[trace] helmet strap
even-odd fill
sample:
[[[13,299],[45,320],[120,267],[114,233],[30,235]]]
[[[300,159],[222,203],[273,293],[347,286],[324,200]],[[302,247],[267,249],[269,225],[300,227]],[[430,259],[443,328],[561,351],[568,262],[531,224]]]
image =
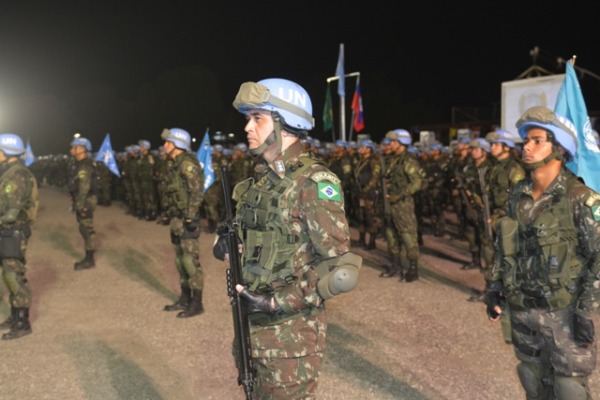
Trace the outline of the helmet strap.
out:
[[[282,148],[282,133],[281,135],[282,126],[281,119],[278,112],[274,111],[272,115],[274,122],[274,129],[271,133],[260,146],[254,149],[249,149],[249,153],[254,156],[262,156],[264,153],[273,143],[278,142],[277,155],[281,154]]]
[[[532,171],[544,165],[545,165],[554,159],[561,160],[563,160],[563,156],[557,146],[553,144],[551,154],[550,154],[542,160],[534,163],[524,163],[524,168],[529,171]]]

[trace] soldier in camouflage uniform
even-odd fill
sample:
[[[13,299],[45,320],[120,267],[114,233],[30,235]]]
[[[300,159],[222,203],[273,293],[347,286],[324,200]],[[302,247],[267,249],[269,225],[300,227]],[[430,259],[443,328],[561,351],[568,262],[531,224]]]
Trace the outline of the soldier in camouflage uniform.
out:
[[[167,156],[163,146],[160,146],[156,160],[156,166],[154,170],[154,177],[157,193],[159,207],[160,217],[157,222],[164,225],[168,225],[170,222],[167,212],[167,204],[166,191],[168,175],[168,171],[172,162]]]
[[[489,155],[490,149],[490,144],[483,138],[477,138],[470,141],[471,155],[470,160],[464,170],[464,181],[466,193],[470,203],[467,208],[466,215],[467,224],[465,233],[472,259],[470,263],[465,264],[460,268],[465,270],[478,268],[485,277],[485,270],[491,267],[494,254],[492,244],[492,239],[488,236],[484,218],[483,189],[487,189],[481,187],[479,176],[479,169],[483,171],[485,182],[489,181],[489,175],[492,168],[492,161]],[[484,260],[482,263],[482,256]]]
[[[211,233],[214,232],[219,223],[224,220],[224,200],[222,187],[221,168],[223,166],[228,167],[229,162],[223,154],[223,146],[219,144],[214,145],[211,157],[215,179],[211,186],[206,191],[204,194],[203,210],[207,220],[207,231]]]
[[[125,198],[127,205],[127,214],[136,215],[136,200],[133,187],[136,176],[136,171],[137,155],[132,145],[130,145],[125,148],[126,153],[122,169],[122,178],[125,194]]]
[[[73,159],[70,170],[68,187],[72,200],[72,209],[75,214],[79,227],[79,231],[84,240],[85,257],[74,265],[74,270],[83,270],[95,267],[94,253],[96,249],[94,240],[95,236],[93,221],[94,212],[97,206],[97,176],[95,163],[89,156],[92,150],[91,142],[85,138],[78,136],[73,139],[70,152]]]
[[[37,182],[35,178],[18,157],[26,152],[22,140],[18,135],[11,133],[2,133],[0,137],[0,268],[2,272],[2,278],[9,291],[9,300],[11,307],[11,314],[4,322],[0,323],[0,329],[11,329],[2,335],[3,340],[15,339],[30,334],[32,331],[29,319],[29,311],[31,304],[31,290],[26,277],[26,252],[28,239],[31,235],[31,225],[37,209]]]
[[[232,187],[249,177],[253,176],[255,163],[253,159],[249,155],[247,145],[244,143],[239,143],[235,145],[229,166],[229,176]]]
[[[314,399],[319,379],[326,342],[327,324],[325,306],[327,299],[355,288],[362,259],[350,251],[350,233],[345,214],[340,181],[326,166],[306,152],[300,140],[314,125],[310,98],[301,86],[285,79],[267,79],[257,83],[249,82],[243,83],[234,102],[234,107],[247,116],[246,130],[251,154],[261,158],[261,166],[256,177],[247,179],[236,186],[233,193],[243,246],[241,261],[246,288],[239,285],[237,289],[250,314],[250,328],[252,357],[257,374],[253,399]]]
[[[338,139],[336,141],[328,162],[329,169],[340,178],[343,191],[344,191],[344,202],[346,210],[346,214],[349,219],[351,215],[354,215],[354,211],[351,210],[353,185],[354,178],[352,161],[347,151],[349,149],[349,145],[345,140]]]
[[[359,199],[359,206],[357,217],[359,228],[359,241],[358,245],[366,248],[370,250],[376,248],[376,237],[380,229],[380,222],[377,217],[377,213],[380,207],[377,202],[380,198],[381,168],[381,164],[378,156],[375,152],[375,144],[370,140],[361,140],[359,144],[359,153],[362,157],[354,171],[354,187]],[[366,242],[366,234],[369,233],[369,243]]]
[[[457,239],[466,239],[466,213],[467,205],[460,193],[461,189],[459,181],[464,181],[464,170],[470,158],[470,150],[469,145],[470,141],[468,137],[461,137],[457,142],[454,154],[450,162],[450,191],[453,211],[455,212],[458,224],[457,235]]]
[[[98,184],[98,192],[97,196],[99,205],[107,206],[111,205],[112,174],[109,168],[102,162],[96,163],[97,170]]]
[[[495,263],[486,292],[487,313],[490,319],[495,321],[505,314],[509,316],[512,329],[507,341],[512,343],[518,361],[517,372],[527,399],[592,400],[587,381],[596,366],[597,354],[594,325],[590,318],[600,304],[600,195],[585,185],[565,167],[565,162],[575,157],[577,149],[577,132],[572,122],[545,107],[537,106],[526,110],[517,123],[518,132],[524,141],[522,160],[529,176],[516,184],[509,198],[505,217],[498,219]]]
[[[138,144],[140,149],[139,168],[139,174],[138,172],[141,203],[143,217],[148,221],[152,221],[156,219],[157,215],[158,202],[155,181],[155,176],[156,160],[154,156],[150,151],[151,143],[146,140],[139,140]]]
[[[390,144],[386,146],[387,155],[385,165],[384,183],[386,187],[386,194],[389,205],[392,224],[386,228],[386,237],[392,264],[388,271],[381,274],[382,277],[397,277],[409,283],[418,279],[418,266],[419,250],[416,218],[414,204],[414,194],[422,188],[422,168],[417,160],[408,153],[407,149],[412,143],[412,138],[409,132],[403,129],[397,129],[386,133],[386,138],[391,140]],[[401,259],[402,248],[404,247],[408,261],[408,271],[404,275]]]
[[[167,213],[170,219],[170,235],[175,254],[175,263],[180,280],[181,295],[175,303],[164,306],[164,311],[179,311],[177,318],[186,318],[198,315],[204,312],[202,300],[204,280],[203,272],[199,257],[200,216],[199,212],[203,197],[204,178],[198,161],[194,154],[190,152],[191,146],[191,135],[186,131],[180,128],[164,129],[160,137],[165,141],[163,146],[167,155],[172,162],[169,167],[166,191]]]
[[[434,236],[439,237],[443,236],[445,232],[445,217],[444,213],[448,199],[447,184],[449,173],[449,166],[447,158],[442,156],[442,147],[439,143],[435,143],[430,146],[430,154],[424,166],[427,176],[427,189],[422,192],[421,197],[429,214],[430,222],[430,228]]]

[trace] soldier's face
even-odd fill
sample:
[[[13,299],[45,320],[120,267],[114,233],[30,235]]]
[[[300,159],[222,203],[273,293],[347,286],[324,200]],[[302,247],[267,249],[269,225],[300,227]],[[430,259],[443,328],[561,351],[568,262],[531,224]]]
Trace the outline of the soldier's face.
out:
[[[248,145],[249,149],[255,149],[262,145],[266,139],[274,130],[274,122],[270,111],[255,109],[257,110],[251,110],[247,115],[247,122],[245,126],[245,131],[247,134]]]
[[[533,127],[528,131],[524,141],[522,156],[522,161],[529,164],[535,163],[544,159],[552,153],[552,142],[548,140],[547,133],[544,129]]]

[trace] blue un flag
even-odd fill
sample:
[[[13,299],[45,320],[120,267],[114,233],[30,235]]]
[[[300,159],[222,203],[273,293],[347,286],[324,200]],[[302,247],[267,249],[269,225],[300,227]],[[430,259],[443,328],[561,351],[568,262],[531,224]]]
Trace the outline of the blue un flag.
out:
[[[96,161],[104,163],[109,169],[112,173],[119,177],[120,177],[120,173],[118,167],[112,147],[109,133],[107,133],[99,151],[96,158]]]
[[[203,192],[206,192],[210,186],[214,183],[215,179],[215,174],[213,169],[212,156],[211,146],[210,141],[209,131],[207,130],[202,141],[200,148],[197,153],[197,158],[203,171],[204,175],[204,185]]]

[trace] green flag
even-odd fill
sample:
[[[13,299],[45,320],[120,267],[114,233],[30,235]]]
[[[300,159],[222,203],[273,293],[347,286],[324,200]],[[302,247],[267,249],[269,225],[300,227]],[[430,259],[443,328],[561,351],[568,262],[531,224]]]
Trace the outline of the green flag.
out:
[[[330,84],[328,83],[326,92],[326,96],[323,113],[323,131],[325,132],[331,130],[333,127],[333,113],[331,95]]]

